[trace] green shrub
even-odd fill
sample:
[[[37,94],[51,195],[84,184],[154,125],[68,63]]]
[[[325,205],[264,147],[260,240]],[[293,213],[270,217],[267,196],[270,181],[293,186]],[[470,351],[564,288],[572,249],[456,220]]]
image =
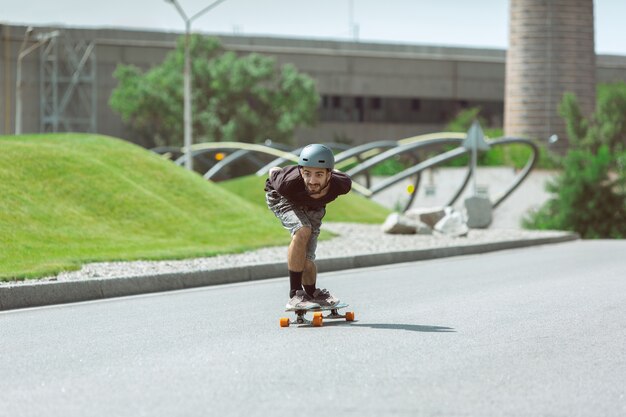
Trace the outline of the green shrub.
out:
[[[392,158],[385,161],[373,167],[370,171],[372,175],[379,176],[391,176],[396,174],[407,169],[410,165],[401,161],[401,160],[396,158]]]
[[[496,146],[492,147],[489,151],[479,154],[477,162],[479,166],[512,166],[519,169],[523,168],[528,161],[532,153],[531,149],[527,146],[520,144],[510,144],[512,145]],[[493,139],[503,136],[503,129],[496,127],[488,127],[485,119],[480,116],[481,107],[475,107],[463,110],[456,115],[454,119],[447,124],[446,131],[457,132],[467,132],[474,120],[478,120],[482,127],[486,137]],[[549,158],[545,149],[540,149],[540,155],[535,167],[546,168],[554,168],[554,162]],[[465,155],[442,164],[442,166],[455,167],[461,167],[469,165],[469,156]],[[445,151],[454,149],[457,146],[452,145],[445,147]]]
[[[520,169],[526,165],[532,153],[528,146],[520,144],[513,144],[501,146],[494,146],[489,151],[478,154],[478,166],[510,166]],[[445,130],[449,132],[467,132],[474,120],[478,120],[481,126],[486,126],[486,120],[480,116],[480,106],[461,111],[446,125]],[[401,157],[383,161],[371,169],[370,174],[378,176],[392,176],[406,169],[415,163],[408,158]],[[560,166],[555,157],[551,156],[545,147],[540,147],[540,155],[535,167],[547,169],[553,169]],[[469,165],[469,155],[463,155],[439,165],[445,167],[465,167]],[[425,160],[458,147],[458,145],[446,145],[436,149],[432,149],[426,154],[421,154],[421,161]],[[491,139],[504,136],[502,129],[497,127],[484,127],[484,134]],[[348,170],[359,164],[355,162],[349,166],[342,166],[342,170]]]
[[[548,183],[546,190],[555,195],[544,206],[523,220],[524,227],[534,229],[553,229],[577,232],[582,238],[626,238],[626,197],[623,191],[624,187],[623,176],[619,176],[611,175],[614,158],[607,145],[601,145],[597,153],[582,149],[569,151],[563,161],[564,167],[563,173],[552,182]],[[622,154],[621,160],[626,159]]]
[[[558,109],[565,122],[570,146],[570,150],[562,160],[563,172],[556,180],[547,186],[547,190],[554,195],[544,206],[523,221],[523,225],[528,228],[569,230],[577,232],[584,238],[626,238],[626,194],[625,190],[626,176],[624,169],[626,158],[624,147],[626,140],[626,83],[621,83],[599,85],[595,111],[590,117],[585,118],[573,93],[566,93]]]

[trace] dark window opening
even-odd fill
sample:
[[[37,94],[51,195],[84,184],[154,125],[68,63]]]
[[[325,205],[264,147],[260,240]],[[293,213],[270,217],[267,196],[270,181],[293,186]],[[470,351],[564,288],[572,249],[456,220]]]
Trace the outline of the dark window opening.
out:
[[[354,102],[356,109],[356,118],[358,122],[364,122],[365,120],[364,104],[364,100],[363,97],[355,97]]]
[[[422,97],[390,97],[355,95],[338,95],[328,94],[322,95],[319,118],[322,122],[383,123],[423,124],[444,124],[449,122],[460,110],[475,107],[481,107],[481,116],[486,118],[492,126],[501,126],[503,118],[504,106],[501,101],[492,101],[428,98]]]

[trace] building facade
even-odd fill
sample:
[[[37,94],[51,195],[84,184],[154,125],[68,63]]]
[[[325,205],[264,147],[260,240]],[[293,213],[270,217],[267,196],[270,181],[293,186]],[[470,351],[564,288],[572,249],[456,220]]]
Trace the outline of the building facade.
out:
[[[219,35],[220,39],[226,49],[242,54],[254,52],[272,56],[281,64],[290,63],[314,79],[321,97],[318,126],[299,129],[296,135],[297,142],[301,144],[317,141],[341,141],[356,144],[379,140],[395,140],[423,133],[439,131],[463,108],[480,106],[488,123],[494,126],[504,126],[506,51],[502,50],[356,42]],[[130,64],[147,69],[162,62],[168,52],[173,51],[178,34],[174,33],[104,29],[87,29],[56,27],[37,27],[25,43],[26,26],[0,26],[0,95],[2,102],[0,132],[11,135],[15,131],[16,87],[16,63],[21,50],[34,45],[47,34],[58,31],[56,47],[48,40],[31,53],[22,57],[22,133],[33,133],[48,131],[91,131],[137,142],[119,116],[109,108],[108,100],[117,83],[112,74],[119,63]],[[597,82],[626,81],[626,56],[597,56],[595,70]]]

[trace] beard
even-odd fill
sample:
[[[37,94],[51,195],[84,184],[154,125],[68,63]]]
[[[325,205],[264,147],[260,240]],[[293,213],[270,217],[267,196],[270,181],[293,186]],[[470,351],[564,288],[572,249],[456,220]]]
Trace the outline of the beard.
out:
[[[329,185],[330,179],[330,177],[327,182],[324,184],[319,184],[313,185],[305,184],[306,190],[309,195],[314,195],[319,194]]]
[[[318,194],[322,189],[323,188],[319,185],[315,185],[311,186],[312,185],[307,185],[306,188],[307,193],[310,195]]]
[[[317,184],[315,185],[307,185],[307,191],[310,193],[315,193],[320,191],[322,187],[321,188],[321,184]]]

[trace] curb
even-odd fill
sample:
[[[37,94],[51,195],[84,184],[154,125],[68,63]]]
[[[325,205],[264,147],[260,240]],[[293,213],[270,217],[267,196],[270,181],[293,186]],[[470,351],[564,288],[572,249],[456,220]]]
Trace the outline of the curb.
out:
[[[0,311],[59,304],[168,291],[281,277],[286,274],[286,262],[201,271],[130,277],[99,279],[92,279],[81,281],[65,281],[59,282],[51,281],[3,286],[0,287]],[[390,252],[323,259],[316,260],[318,272],[327,272],[425,260],[457,256],[478,254],[496,251],[572,241],[580,239],[579,234],[569,233],[559,236],[498,242],[461,246]]]

